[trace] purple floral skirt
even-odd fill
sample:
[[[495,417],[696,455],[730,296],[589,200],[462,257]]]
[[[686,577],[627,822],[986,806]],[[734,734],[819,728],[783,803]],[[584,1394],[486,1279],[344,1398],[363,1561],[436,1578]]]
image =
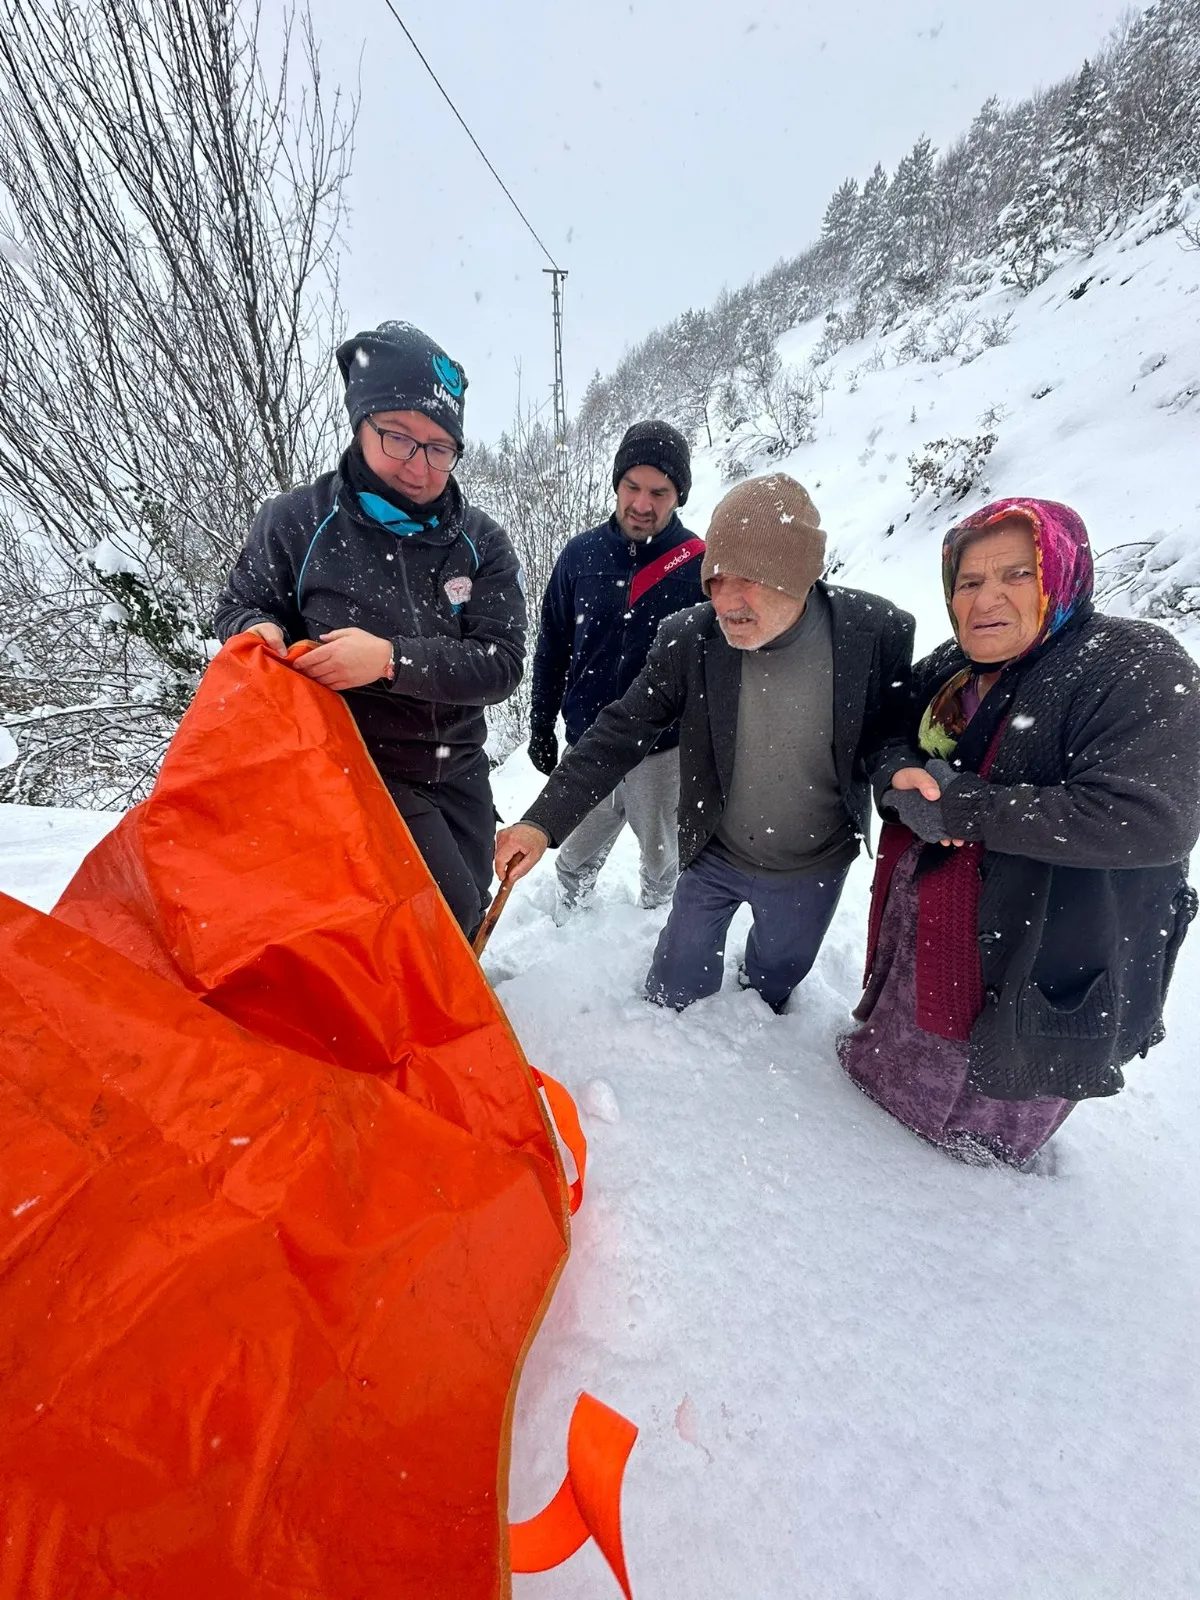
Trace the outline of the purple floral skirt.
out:
[[[863,1025],[838,1039],[838,1057],[850,1077],[868,1096],[922,1137],[967,1159],[998,1159],[1014,1165],[1028,1161],[1062,1123],[1076,1103],[1059,1097],[1007,1102],[983,1096],[967,1086],[967,1042],[941,1038],[920,1028],[915,1021],[918,890],[914,875],[920,847],[914,844],[897,862],[888,892],[871,980],[853,1016]]]

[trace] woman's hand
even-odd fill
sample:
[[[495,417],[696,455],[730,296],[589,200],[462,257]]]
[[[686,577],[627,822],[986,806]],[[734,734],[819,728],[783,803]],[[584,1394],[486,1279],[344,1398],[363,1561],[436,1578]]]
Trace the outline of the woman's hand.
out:
[[[357,628],[343,628],[322,634],[320,646],[297,657],[291,664],[297,672],[333,690],[342,691],[366,685],[386,677],[392,657],[392,642]]]
[[[270,649],[280,656],[285,657],[287,653],[287,646],[282,629],[276,623],[264,621],[250,626],[243,631],[260,636]]]
[[[928,801],[938,801],[941,796],[941,790],[937,782],[924,768],[912,766],[899,769],[891,779],[891,788],[898,791],[916,790]]]
[[[960,839],[951,839],[943,835],[945,825],[940,802],[942,791],[936,779],[926,769],[914,766],[899,769],[892,777],[890,789],[881,797],[881,807],[894,810],[911,832],[926,842],[958,847],[965,842]]]

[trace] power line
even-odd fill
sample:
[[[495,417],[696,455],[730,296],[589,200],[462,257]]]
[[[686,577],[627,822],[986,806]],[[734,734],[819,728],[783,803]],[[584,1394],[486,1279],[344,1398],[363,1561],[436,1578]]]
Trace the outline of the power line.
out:
[[[408,39],[444,99],[533,238],[556,272],[560,271],[553,257],[503,181],[456,107],[393,4],[391,0],[383,0]]]

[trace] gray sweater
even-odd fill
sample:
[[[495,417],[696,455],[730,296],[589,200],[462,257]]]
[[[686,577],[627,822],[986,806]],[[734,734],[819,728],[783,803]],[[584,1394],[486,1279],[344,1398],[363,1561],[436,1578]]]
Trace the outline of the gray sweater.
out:
[[[668,617],[660,627],[644,667],[620,701],[610,704],[559,764],[525,816],[557,846],[647,753],[663,729],[679,720],[681,784],[679,814],[680,867],[687,868],[710,843],[721,820],[732,783],[743,655],[724,640],[711,605],[706,603]],[[829,605],[833,647],[833,750],[842,803],[854,834],[865,837],[869,826],[869,782],[887,777],[878,770],[882,759],[904,764],[892,741],[897,728],[906,726],[914,619],[877,595],[817,583],[816,589]]]
[[[735,755],[729,797],[712,845],[715,852],[746,872],[761,875],[797,876],[822,869],[841,870],[856,854],[854,834],[838,784],[833,751],[833,652],[829,604],[821,590],[813,589],[802,617],[785,633],[756,650],[742,652]]]

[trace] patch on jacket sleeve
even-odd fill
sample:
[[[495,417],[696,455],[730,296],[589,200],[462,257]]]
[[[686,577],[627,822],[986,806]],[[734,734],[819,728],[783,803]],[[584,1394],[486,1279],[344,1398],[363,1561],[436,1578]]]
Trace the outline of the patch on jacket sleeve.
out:
[[[444,584],[444,589],[453,611],[458,612],[471,596],[473,588],[472,578],[464,575],[451,578]]]

